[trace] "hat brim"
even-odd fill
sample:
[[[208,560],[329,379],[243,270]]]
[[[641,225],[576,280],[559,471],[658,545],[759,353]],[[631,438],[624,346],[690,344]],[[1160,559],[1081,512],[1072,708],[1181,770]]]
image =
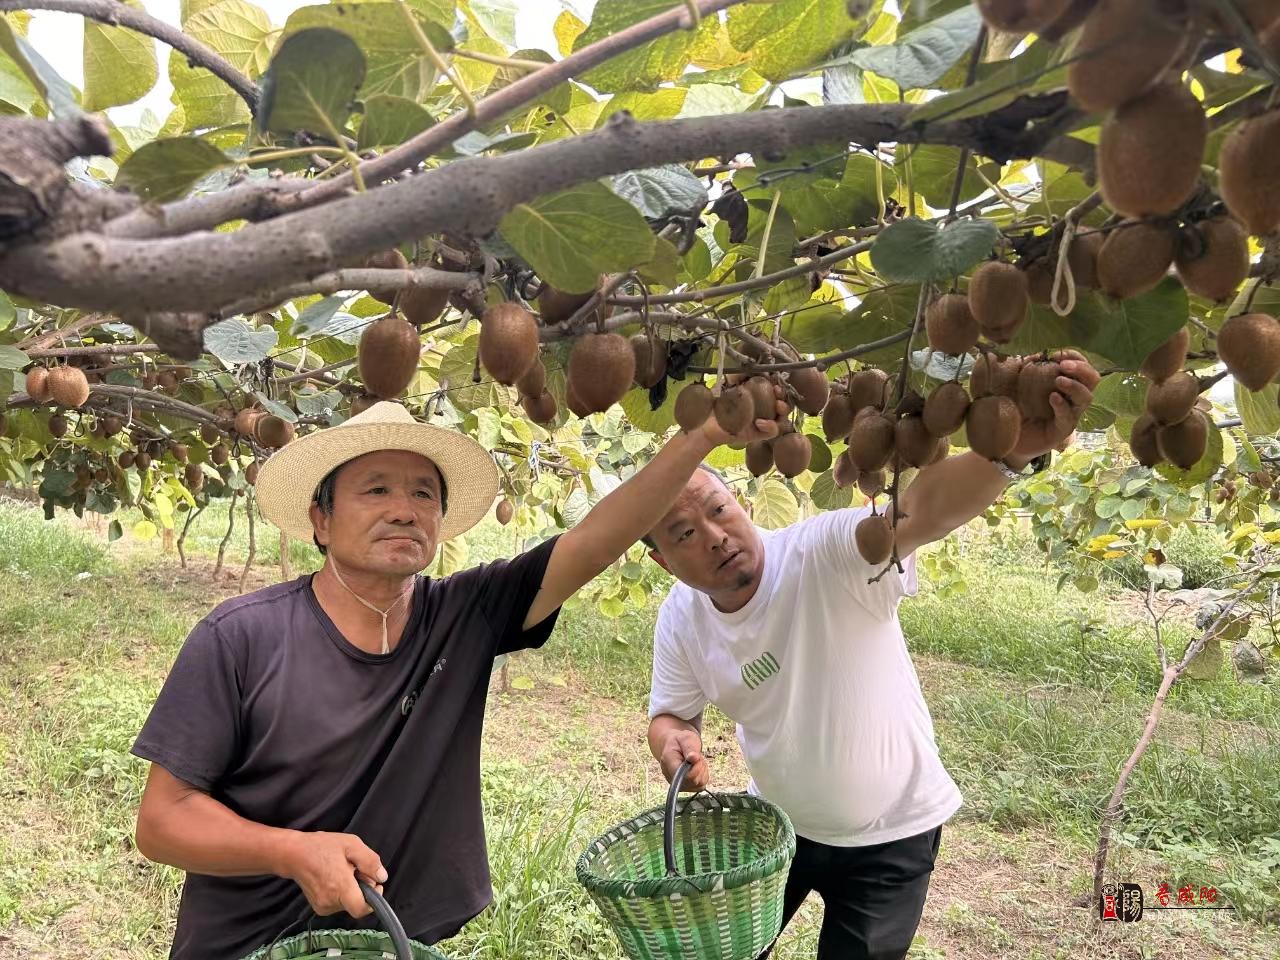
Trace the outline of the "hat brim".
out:
[[[303,436],[277,451],[262,466],[254,488],[264,517],[288,535],[310,543],[314,534],[309,510],[317,485],[336,467],[364,454],[386,450],[404,450],[417,453],[432,461],[440,471],[447,487],[448,509],[442,521],[438,539],[442,542],[463,534],[486,516],[499,490],[499,472],[491,456],[480,444],[460,433],[417,422],[378,422],[361,424],[347,423]]]

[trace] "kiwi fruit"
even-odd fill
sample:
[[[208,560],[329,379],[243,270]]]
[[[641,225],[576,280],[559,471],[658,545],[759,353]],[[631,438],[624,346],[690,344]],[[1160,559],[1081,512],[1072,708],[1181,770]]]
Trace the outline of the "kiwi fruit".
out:
[[[1193,293],[1206,299],[1219,303],[1229,300],[1249,274],[1250,262],[1247,233],[1237,221],[1228,216],[1218,216],[1187,228],[1181,239],[1175,259],[1176,270],[1185,287]]]
[[[658,384],[666,376],[667,358],[667,347],[666,342],[656,337],[651,338],[647,333],[638,333],[631,336],[630,342],[635,358],[635,381],[641,388],[650,389]]]
[[[788,381],[797,394],[796,406],[804,413],[810,415],[817,415],[823,412],[831,394],[830,382],[824,373],[812,366],[789,371]]]
[[[1017,395],[1017,383],[1022,364],[1021,358],[1015,357],[999,358],[996,354],[984,352],[978,356],[971,372],[970,383],[970,391],[974,399],[989,395],[1000,395],[1015,399]]]
[[[1027,276],[1028,288],[1028,296],[1031,303],[1041,306],[1049,306],[1052,301],[1052,293],[1055,280],[1056,258],[1049,256],[1034,260],[1023,268]]]
[[[169,447],[175,460],[180,463],[186,463],[189,458],[189,450],[186,444],[182,443],[174,443]]]
[[[510,500],[503,498],[497,505],[495,509],[495,519],[503,526],[507,525],[511,520],[514,514],[514,506]]]
[[[1170,15],[1163,8],[1162,0],[1101,0],[1085,22],[1073,52],[1067,75],[1067,84],[1071,97],[1087,111],[1100,113],[1113,110],[1138,96],[1160,79],[1182,54],[1187,40],[1187,23],[1184,18]]]
[[[1164,461],[1159,449],[1156,437],[1158,427],[1153,417],[1149,414],[1143,414],[1134,421],[1129,434],[1129,445],[1134,456],[1141,465],[1150,468]]]
[[[1028,280],[1025,273],[1011,264],[999,261],[989,261],[975,271],[969,283],[968,298],[970,309],[982,334],[995,343],[1005,343],[1011,340],[1025,320],[1029,306]]]
[[[154,439],[147,444],[146,449],[154,461],[160,459],[165,455],[167,448],[165,441],[158,439]]]
[[[1072,4],[1072,0],[977,0],[977,7],[982,17],[991,28],[1008,33],[1039,33],[1065,13]]]
[[[825,438],[829,443],[847,437],[853,425],[855,413],[850,397],[843,393],[833,393],[829,398],[822,411],[822,424]]]
[[[116,435],[123,429],[124,423],[123,418],[113,415],[106,415],[101,421],[103,437],[110,437]]]
[[[69,365],[57,367],[49,371],[46,386],[49,397],[56,403],[64,407],[73,408],[81,407],[89,398],[90,388],[84,372],[78,368]]]
[[[516,382],[515,386],[520,394],[526,397],[539,397],[546,389],[546,367],[539,356],[534,362]]]
[[[868,564],[877,565],[887,562],[892,555],[894,544],[894,531],[886,516],[873,514],[862,519],[855,529],[855,541],[860,554]]]
[[[1251,391],[1260,391],[1280,373],[1280,321],[1268,314],[1251,313],[1231,317],[1223,325],[1216,338],[1217,355],[1236,380]]]
[[[979,326],[970,308],[968,298],[960,294],[953,293],[943,295],[932,302],[926,310],[925,317],[927,337],[931,349],[953,356],[965,353],[976,344],[979,336]]]
[[[125,450],[120,453],[117,458],[117,465],[123,469],[128,469],[132,467],[135,461],[136,454],[130,450]]]
[[[246,407],[238,411],[234,419],[234,426],[235,432],[244,437],[254,437],[255,427],[264,411],[254,407]]]
[[[134,465],[139,473],[145,472],[152,465],[153,459],[149,453],[143,452],[138,452],[134,459]]]
[[[547,424],[554,421],[558,412],[558,408],[555,398],[551,393],[545,391],[537,396],[524,395],[521,399],[521,405],[526,415],[531,421],[541,424]]]
[[[209,454],[210,460],[213,464],[220,466],[225,465],[229,459],[229,451],[225,444],[219,443],[210,448]]]
[[[1174,81],[1159,84],[1117,109],[1102,127],[1097,149],[1097,171],[1100,190],[1108,207],[1124,216],[1135,218],[1168,215],[1179,209],[1197,188],[1208,132],[1208,122],[1201,102],[1184,84]]]
[[[1068,263],[1072,272],[1073,283],[1078,288],[1095,288],[1099,286],[1097,267],[1098,255],[1107,236],[1099,231],[1090,231],[1075,235],[1068,249]]]
[[[833,466],[833,480],[838,488],[845,489],[857,483],[861,472],[846,450],[835,459]]]
[[[369,255],[364,262],[364,268],[393,270],[395,269],[404,270],[409,268],[408,261],[398,249],[392,248]],[[396,287],[375,287],[367,291],[373,298],[387,305],[392,305],[400,288]]]
[[[1117,299],[1128,299],[1153,289],[1164,279],[1174,258],[1177,233],[1167,225],[1147,222],[1125,223],[1110,232],[1099,253],[1098,264],[1099,286],[1108,294]]]
[[[732,435],[740,434],[750,426],[754,418],[754,399],[742,386],[736,386],[723,390],[714,402],[713,411],[717,422],[721,429]]]
[[[877,409],[883,409],[888,397],[890,388],[888,375],[882,370],[875,368],[868,368],[854,373],[849,382],[848,396],[854,413],[864,408],[871,407]]]
[[[588,416],[593,412],[575,393],[573,389],[572,383],[567,381],[566,384],[566,405],[570,412],[580,418],[584,418]]]
[[[558,324],[568,319],[589,300],[600,287],[599,277],[595,289],[582,293],[565,293],[545,283],[535,302],[545,324]]]
[[[931,461],[936,452],[936,438],[926,427],[921,416],[913,416],[900,417],[895,425],[895,440],[894,444],[895,454],[899,463],[911,467],[922,467]]]
[[[894,451],[895,437],[895,424],[893,419],[883,414],[873,411],[868,415],[856,420],[849,435],[848,448],[851,457],[860,470],[866,472],[881,469],[887,465]]]
[[[26,373],[25,382],[25,391],[31,399],[39,403],[46,403],[51,399],[48,387],[49,370],[41,366],[34,366]]]
[[[200,426],[199,432],[202,441],[207,444],[211,444],[217,442],[221,434],[217,427],[209,423],[205,423]]]
[[[401,291],[398,307],[405,320],[416,327],[432,324],[440,317],[448,305],[450,291],[447,289],[416,286],[406,288]]]
[[[1261,236],[1280,228],[1280,183],[1275,174],[1275,157],[1280,154],[1280,110],[1274,110],[1242,121],[1223,143],[1219,157],[1219,192],[1230,213],[1245,226],[1250,234]]]
[[[110,477],[109,471],[104,467],[100,467],[93,471],[93,479],[99,483],[104,483],[108,481]]]
[[[874,498],[885,490],[887,485],[887,478],[884,469],[880,469],[872,471],[861,471],[856,482],[860,491],[867,497]]]
[[[1146,411],[1158,425],[1163,426],[1177,423],[1186,418],[1193,408],[1200,393],[1200,383],[1194,374],[1186,371],[1179,371],[1160,383],[1153,383],[1148,388],[1146,396]]]
[[[631,387],[635,376],[635,356],[628,340],[617,333],[588,333],[578,339],[573,346],[568,363],[567,381],[572,385],[574,394],[592,412],[602,412],[621,399]]]
[[[178,392],[180,385],[180,380],[177,374],[172,370],[166,370],[161,372],[157,376],[157,388],[161,391],[169,395],[174,395]]]
[[[1056,390],[1056,379],[1061,373],[1061,366],[1054,360],[1034,360],[1023,365],[1019,373],[1017,387],[1017,403],[1022,416],[1029,420],[1051,420],[1054,416],[1054,409],[1050,398]]]
[[[692,383],[682,389],[677,397],[674,409],[675,420],[685,432],[690,432],[702,426],[710,415],[714,404],[714,398],[709,388],[702,383]]]
[[[812,447],[810,439],[806,434],[792,431],[775,439],[772,444],[774,461],[780,473],[789,478],[797,476],[808,468],[812,457]]]
[[[478,348],[480,363],[493,379],[504,385],[513,385],[538,358],[539,342],[537,323],[532,314],[517,303],[499,303],[486,309],[482,317]]]
[[[60,414],[55,413],[49,417],[47,424],[50,434],[54,437],[59,439],[65,436],[69,429],[69,424],[67,418]]]
[[[141,377],[140,382],[142,389],[150,391],[155,389],[158,384],[158,380],[157,375],[153,372],[145,372]]]
[[[989,460],[1000,460],[1009,454],[1016,446],[1020,435],[1021,417],[1017,404],[1007,396],[991,395],[976,399],[970,406],[965,419],[966,434],[970,449]]]
[[[1209,422],[1205,414],[1199,410],[1192,410],[1190,414],[1180,422],[1160,427],[1156,431],[1156,440],[1160,455],[1171,464],[1183,470],[1191,469],[1204,455],[1207,445]]]
[[[255,437],[262,446],[275,449],[282,447],[293,440],[296,434],[294,424],[280,417],[268,414],[259,418],[255,426]]]
[[[933,437],[945,437],[957,431],[963,424],[970,402],[969,396],[962,385],[957,382],[952,381],[941,384],[932,391],[926,399],[922,413],[923,424]]]
[[[358,350],[358,369],[367,392],[381,399],[394,400],[405,390],[417,372],[421,349],[421,343],[417,329],[399,316],[389,315],[367,326],[360,338]],[[483,349],[484,329],[482,328],[480,340]]]
[[[368,393],[361,393],[352,400],[351,405],[351,416],[357,416],[366,411],[379,402],[379,398]]]
[[[251,485],[256,485],[256,481],[259,473],[259,466],[258,461],[254,460],[245,468],[244,475],[245,481]]]
[[[777,398],[773,384],[767,377],[756,375],[747,380],[743,387],[751,396],[753,403],[753,419],[760,419],[771,420],[777,416]]]
[[[745,450],[745,459],[747,467],[752,476],[758,477],[768,472],[774,464],[774,456],[772,446],[768,441],[754,441],[747,444]]]
[[[1189,329],[1184,325],[1162,344],[1156,348],[1145,358],[1140,366],[1140,373],[1153,382],[1163,382],[1183,368],[1186,362],[1190,338]]]

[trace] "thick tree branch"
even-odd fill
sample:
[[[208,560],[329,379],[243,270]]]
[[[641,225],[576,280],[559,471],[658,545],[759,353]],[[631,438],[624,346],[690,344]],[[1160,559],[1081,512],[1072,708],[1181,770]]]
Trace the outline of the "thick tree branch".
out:
[[[135,387],[111,384],[89,384],[90,397],[85,406],[116,408],[109,401],[127,401],[136,406],[146,407],[202,423],[218,424],[219,420],[214,414],[199,407],[154,391]],[[36,401],[24,392],[17,392],[7,397],[6,407],[41,407],[47,404]]]
[[[341,291],[384,288],[389,290],[416,287],[479,292],[482,288],[481,278],[477,274],[456,272],[426,267],[404,270],[365,268],[352,268],[330,272],[301,283],[277,289],[267,294],[247,299],[223,308],[220,312],[223,318],[266,310],[297,297],[314,294],[330,295]]]
[[[574,77],[578,77],[595,66],[675,30],[694,26],[688,5],[684,5],[650,18],[605,38],[512,83],[493,94],[476,102],[474,111],[462,111],[377,158],[361,163],[359,173],[364,182],[371,185],[414,167],[471,131],[480,129]],[[356,180],[348,173],[316,186],[282,205],[311,205],[342,194],[352,188]],[[708,16],[744,0],[697,0],[696,8],[700,16]]]
[[[106,223],[101,231],[108,236],[139,239],[176,236],[201,230],[211,229],[225,222],[240,219],[256,222],[270,218],[276,211],[275,202],[278,196],[297,192],[310,186],[310,181],[288,178],[252,180],[215,193],[198,195],[166,205],[148,204]]]
[[[241,73],[229,62],[210,47],[186,34],[181,30],[154,17],[142,10],[114,0],[0,0],[0,12],[27,10],[45,10],[72,13],[113,26],[123,26],[160,40],[184,55],[192,65],[206,68],[225,82],[247,103],[251,112],[256,114],[260,93],[258,86]]]
[[[990,156],[1032,156],[1041,144],[1029,118],[1058,110],[1062,97],[1053,93],[1046,98],[1023,98],[988,116],[938,123],[910,124],[910,105],[848,105],[783,109],[742,114],[639,124],[623,112],[594,133],[502,156],[466,159],[385,187],[226,233],[203,233],[162,240],[111,239],[86,230],[49,243],[16,248],[0,255],[0,288],[47,302],[113,312],[146,332],[175,357],[186,360],[200,352],[199,332],[233,303],[349,265],[388,246],[444,231],[459,237],[482,237],[494,231],[504,214],[520,203],[585,181],[636,168],[754,150],[777,156],[807,144],[855,142],[925,142],[959,146],[980,139]],[[997,152],[993,128],[1013,130]]]

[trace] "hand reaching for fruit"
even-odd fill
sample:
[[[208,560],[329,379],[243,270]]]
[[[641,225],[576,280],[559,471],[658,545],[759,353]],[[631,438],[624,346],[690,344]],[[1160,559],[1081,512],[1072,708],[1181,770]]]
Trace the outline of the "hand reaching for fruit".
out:
[[[1092,402],[1094,390],[1100,379],[1099,373],[1078,351],[1062,350],[1052,355],[1048,361],[1026,363],[1019,377],[1019,408],[1023,416],[1017,444],[1011,456],[1029,460],[1054,449],[1062,450],[1075,431],[1080,418]]]

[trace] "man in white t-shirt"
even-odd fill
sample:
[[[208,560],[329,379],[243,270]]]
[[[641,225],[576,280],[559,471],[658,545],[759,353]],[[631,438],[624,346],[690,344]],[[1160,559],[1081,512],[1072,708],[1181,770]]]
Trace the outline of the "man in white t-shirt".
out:
[[[922,470],[901,495],[896,537],[903,572],[873,568],[859,554],[853,532],[870,507],[831,511],[774,531],[757,528],[719,476],[709,469],[697,470],[674,507],[646,539],[654,559],[679,579],[662,606],[656,626],[648,740],[668,780],[686,759],[693,764],[684,783],[693,790],[711,781],[700,737],[703,708],[711,702],[737,723],[737,737],[752,777],[748,789],[785,809],[797,832],[797,853],[787,881],[784,927],[811,891],[824,898],[825,911],[818,949],[818,960],[896,960],[906,955],[920,919],[943,825],[961,806],[961,794],[939,760],[930,717],[897,619],[898,602],[916,591],[915,551],[980,515],[1029,464],[1066,445],[1100,377],[1083,356],[1065,353],[1050,421],[1024,421],[1018,448],[1001,464],[966,451]]]

